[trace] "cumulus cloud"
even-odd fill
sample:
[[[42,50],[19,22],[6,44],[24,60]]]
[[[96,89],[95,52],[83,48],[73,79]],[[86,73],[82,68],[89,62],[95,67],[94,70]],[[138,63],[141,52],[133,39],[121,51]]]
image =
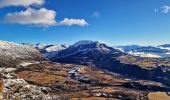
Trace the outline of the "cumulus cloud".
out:
[[[74,19],[70,18],[72,19],[66,18],[58,24],[62,25],[66,25],[70,26],[75,25],[84,26],[88,25],[88,24],[85,19]]]
[[[88,24],[85,19],[78,19],[70,18],[72,19],[67,18],[63,18],[65,19],[59,22],[56,21],[56,11],[47,9],[45,8],[35,9],[30,7],[30,6],[35,4],[38,5],[43,5],[45,2],[45,0],[0,0],[0,8],[11,6],[22,6],[26,7],[26,10],[14,12],[8,13],[5,16],[4,14],[3,22],[5,23],[14,24],[31,25],[41,26],[46,27],[58,25],[72,26],[73,25],[85,26],[88,25]]]
[[[5,15],[4,20],[5,23],[10,23],[14,24],[12,23],[19,24],[25,24],[23,25],[27,24],[25,25],[30,24],[34,25],[47,26],[51,26],[56,25],[55,16],[56,18],[56,12],[52,10],[49,10],[45,8],[42,8],[38,10],[30,8],[28,8],[24,11],[23,11],[12,13],[7,13],[9,14]]]
[[[0,8],[11,6],[22,6],[26,7],[30,6],[34,4],[41,5],[45,3],[45,1],[43,0],[0,0]]]
[[[170,9],[170,6],[166,5],[165,4],[162,8],[162,11],[160,11],[166,14],[169,13]]]

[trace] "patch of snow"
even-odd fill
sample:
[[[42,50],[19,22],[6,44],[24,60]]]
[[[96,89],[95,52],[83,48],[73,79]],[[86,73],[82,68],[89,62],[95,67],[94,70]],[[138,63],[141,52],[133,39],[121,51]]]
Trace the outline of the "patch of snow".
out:
[[[21,44],[26,45],[36,48],[40,53],[41,51],[41,53],[45,58],[49,59],[53,58],[57,53],[58,55],[58,52],[65,49],[69,47],[69,45],[63,44],[65,45],[51,44],[39,44],[41,43],[35,44],[23,43]]]
[[[170,47],[159,47],[160,49],[169,50],[170,50]]]
[[[99,97],[100,96],[102,96],[102,93],[96,93],[95,95]]]
[[[18,70],[15,68],[5,68],[5,70],[4,71],[8,73],[11,72]]]
[[[154,54],[142,52],[135,52],[131,51],[127,53],[135,56],[146,57],[157,58],[161,58],[161,56]]]
[[[168,52],[164,54],[170,55],[170,52]]]
[[[122,52],[125,52],[123,48],[119,48],[115,47],[114,48]]]
[[[58,51],[65,49],[65,48],[60,45],[53,45],[55,46],[51,46],[45,49],[47,52],[51,52]]]
[[[87,40],[83,40],[78,42],[72,45],[76,47],[83,45],[91,44],[95,42],[93,41]]]
[[[7,73],[12,72],[18,70],[15,68],[7,68],[3,67],[1,68],[0,69],[0,73],[3,72]]]
[[[34,64],[30,62],[23,62],[19,64],[24,67],[25,67],[29,65]]]
[[[36,49],[32,47],[19,44],[5,41],[0,41],[0,56],[2,57],[6,57],[14,59],[19,58],[25,59],[26,58],[34,58],[34,57],[36,58],[39,53]]]

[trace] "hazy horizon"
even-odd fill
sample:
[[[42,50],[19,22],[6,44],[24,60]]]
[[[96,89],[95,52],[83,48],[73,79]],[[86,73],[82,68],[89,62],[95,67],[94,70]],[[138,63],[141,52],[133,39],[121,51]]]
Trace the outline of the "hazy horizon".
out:
[[[58,42],[53,42],[55,43],[51,42],[52,43],[46,42],[23,42],[25,41],[21,42],[11,41],[5,40],[1,40],[4,41],[15,43],[21,44],[24,43],[34,44],[38,44],[41,43],[39,44],[49,45],[53,44],[54,46],[55,44],[62,45],[72,45],[80,41],[85,41],[83,40],[79,40],[74,42],[68,43],[60,42],[62,43]],[[106,44],[109,46],[130,46],[134,45],[139,46],[158,46],[168,44],[170,44],[170,43],[156,44],[158,45],[148,44],[144,45],[146,44],[118,44],[114,43],[110,44],[106,42],[102,41],[98,41],[99,42]],[[86,40],[89,41],[96,41],[98,40]]]

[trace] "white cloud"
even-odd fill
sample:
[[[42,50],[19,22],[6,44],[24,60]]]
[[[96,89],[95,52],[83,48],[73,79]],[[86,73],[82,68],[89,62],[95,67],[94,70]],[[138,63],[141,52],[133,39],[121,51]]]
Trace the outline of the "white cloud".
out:
[[[24,11],[22,11],[13,13],[9,13],[4,17],[4,21],[5,23],[24,24],[24,25],[27,24],[25,25],[29,24],[43,26],[51,26],[56,25],[55,16],[56,18],[56,12],[52,10],[49,10],[45,8],[42,8],[38,10],[30,8],[28,8]]]
[[[41,5],[45,3],[45,1],[43,0],[0,0],[0,8],[11,6],[22,6],[26,7],[30,6],[34,4]]]
[[[84,26],[88,25],[88,24],[85,19],[76,19],[70,18],[72,19],[66,18],[60,22],[56,22],[55,17],[56,19],[56,12],[52,10],[49,10],[45,8],[42,8],[38,10],[32,8],[28,8],[24,11],[17,12],[11,13],[9,13],[4,16],[3,21],[4,23],[15,24],[32,25],[42,26],[45,27],[59,25],[71,26],[73,25]]]
[[[85,19],[72,19],[66,18],[58,24],[62,25],[66,25],[70,26],[75,25],[84,26],[88,25],[88,24]]]
[[[8,13],[4,16],[3,21],[5,23],[14,24],[31,25],[41,26],[45,27],[59,25],[73,26],[72,25],[84,26],[88,25],[88,24],[85,19],[63,18],[65,19],[59,22],[56,21],[56,11],[52,10],[49,10],[45,8],[38,9],[34,9],[29,6],[36,4],[37,5],[43,5],[45,2],[45,0],[0,0],[0,8],[11,6],[22,6],[26,7],[26,10],[22,11]]]
[[[162,11],[160,11],[166,14],[169,13],[170,9],[170,6],[166,5],[165,4],[162,8]]]
[[[92,17],[97,18],[101,17],[100,16],[100,13],[97,11],[95,11],[92,15]]]

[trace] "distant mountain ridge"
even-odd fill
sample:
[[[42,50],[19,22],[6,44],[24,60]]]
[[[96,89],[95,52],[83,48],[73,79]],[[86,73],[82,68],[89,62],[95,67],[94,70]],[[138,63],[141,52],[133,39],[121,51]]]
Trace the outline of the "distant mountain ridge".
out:
[[[131,77],[135,79],[143,79],[155,81],[164,83],[170,85],[169,82],[168,77],[170,77],[170,71],[169,73],[170,63],[170,59],[165,57],[165,58],[159,55],[162,55],[166,52],[170,52],[168,50],[164,49],[163,50],[161,46],[153,47],[155,46],[138,46],[134,45],[130,47],[131,46],[125,46],[129,48],[126,50],[132,50],[128,52],[123,50],[122,50],[117,47],[112,47],[100,42],[96,41],[82,40],[84,41],[79,41],[76,43],[64,49],[57,51],[52,56],[48,58],[50,61],[55,62],[70,64],[77,64],[91,66],[93,67],[111,71],[111,72],[115,72],[123,75],[124,76]]]
[[[170,45],[168,44],[164,44],[166,45],[152,46],[140,46],[136,45],[122,46],[116,46],[114,47],[120,49],[126,53],[136,56],[145,57],[162,58],[161,57],[165,58],[163,57],[170,57]]]
[[[158,91],[162,92],[161,95],[168,93],[170,89],[170,83],[169,79],[170,75],[170,60],[161,58],[146,58],[133,56],[125,53],[120,50],[116,49],[105,44],[97,41],[80,41],[63,49],[58,49],[58,45],[27,44],[23,44],[25,45],[2,41],[0,43],[0,77],[0,98],[5,98],[1,100],[11,99],[32,100],[33,98],[37,100],[61,100],[66,99],[68,100],[77,98],[78,99],[83,98],[93,100],[94,98],[99,99],[109,99],[134,100],[150,100],[148,95],[151,95]],[[37,50],[44,50],[49,53],[53,52],[57,52],[51,59],[47,60],[43,57],[40,52]],[[162,97],[166,97],[169,95],[165,95]]]
[[[141,57],[137,55],[129,54],[125,53],[118,49],[109,46],[103,43],[101,43],[97,41],[80,41],[76,43],[63,50],[59,51],[56,55],[49,59],[50,61],[55,62],[64,63],[75,64],[86,65],[102,69],[107,70],[121,74],[125,76],[131,77],[135,79],[143,79],[157,81],[170,85],[169,82],[168,77],[170,77],[170,73],[169,71],[170,65],[170,61],[169,59],[153,57]],[[140,49],[141,47],[136,49],[143,51],[144,49],[156,52],[162,49],[156,49],[158,48],[148,47],[143,47]]]
[[[25,43],[21,43],[21,44],[33,47],[37,49],[41,54],[44,54],[42,55],[48,59],[50,59],[54,56],[60,51],[69,47],[69,45],[63,44],[62,45],[56,44],[43,44],[39,43],[35,44]]]
[[[147,46],[133,45],[117,46],[113,46],[113,48],[114,48],[125,53],[135,56],[144,57],[159,58],[164,57],[162,58],[166,57],[170,57],[170,44],[162,44],[164,45],[152,46]],[[70,47],[71,46],[75,46],[75,47],[77,46],[89,44],[93,43],[97,42],[95,43],[101,43],[97,41],[84,40],[82,40],[72,45],[60,44],[43,44],[39,43],[35,44],[25,43],[20,43],[22,44],[34,47],[35,48],[43,54],[46,58],[50,59],[54,57],[54,56],[58,54],[58,52],[59,52]]]

